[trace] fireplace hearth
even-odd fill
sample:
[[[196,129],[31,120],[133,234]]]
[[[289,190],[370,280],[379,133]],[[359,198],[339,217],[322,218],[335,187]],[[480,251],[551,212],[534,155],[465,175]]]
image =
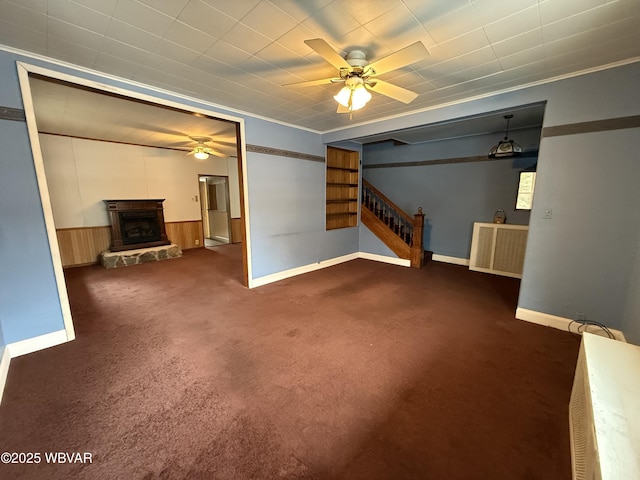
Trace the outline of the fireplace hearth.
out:
[[[163,208],[163,199],[145,199],[141,200],[104,200],[107,206],[111,227],[111,243],[110,248],[111,252],[161,246],[170,244],[165,231]]]

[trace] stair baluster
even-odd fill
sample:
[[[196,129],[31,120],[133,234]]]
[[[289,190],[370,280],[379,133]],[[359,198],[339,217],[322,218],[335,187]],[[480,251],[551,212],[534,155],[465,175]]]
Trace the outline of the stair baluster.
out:
[[[418,213],[411,217],[405,213],[367,181],[363,179],[362,194],[362,214],[363,220],[373,218],[378,220],[380,227],[374,227],[380,231],[376,235],[384,237],[382,229],[394,234],[400,243],[395,247],[391,246],[395,243],[389,239],[390,243],[384,240],[401,258],[409,258],[412,267],[419,268],[423,265],[424,254],[422,244],[422,238],[424,219],[422,208],[418,208]],[[365,216],[365,210],[372,213]],[[376,220],[366,220],[371,223]]]

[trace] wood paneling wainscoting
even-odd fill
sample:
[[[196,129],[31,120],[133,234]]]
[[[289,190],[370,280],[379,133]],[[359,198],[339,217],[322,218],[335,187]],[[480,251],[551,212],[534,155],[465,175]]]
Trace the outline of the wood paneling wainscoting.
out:
[[[242,218],[231,218],[231,243],[242,243]]]
[[[56,230],[62,261],[63,267],[79,266],[98,263],[98,257],[101,252],[109,249],[111,238],[110,226],[100,226],[96,227],[62,228]],[[178,245],[182,250],[202,247],[204,243],[201,219],[192,221],[174,222],[165,222],[166,233],[171,242]]]
[[[98,263],[98,255],[103,251],[108,249],[111,241],[111,226],[99,226],[97,227],[63,228],[56,230],[57,236],[63,267],[84,265]]]
[[[192,220],[194,221],[170,222],[165,222],[165,225],[167,236],[171,242],[178,245],[183,250],[194,248],[198,248],[204,246],[204,241],[202,220]]]

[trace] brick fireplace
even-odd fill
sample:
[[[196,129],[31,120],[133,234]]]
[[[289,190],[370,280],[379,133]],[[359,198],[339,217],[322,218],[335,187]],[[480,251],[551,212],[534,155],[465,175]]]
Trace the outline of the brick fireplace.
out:
[[[111,243],[110,248],[112,252],[160,246],[171,244],[166,235],[163,211],[163,199],[143,199],[139,200],[104,200],[107,206],[111,227]]]

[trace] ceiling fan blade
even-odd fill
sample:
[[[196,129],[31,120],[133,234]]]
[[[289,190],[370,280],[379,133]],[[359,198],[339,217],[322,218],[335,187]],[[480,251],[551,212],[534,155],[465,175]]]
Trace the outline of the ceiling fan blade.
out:
[[[229,158],[229,155],[226,154],[209,148],[203,153],[208,153],[206,154],[211,155],[223,158]],[[192,155],[196,153],[193,149],[185,153],[185,156]]]
[[[348,62],[331,47],[325,40],[319,38],[315,39],[305,40],[305,43],[328,62],[335,67],[339,69],[343,68],[350,69],[351,67]]]
[[[351,111],[349,108],[345,107],[341,104],[338,104],[338,106],[336,112],[337,113],[350,113]]]
[[[212,155],[223,158],[228,158],[229,156],[229,155],[213,149],[210,149],[206,151],[208,152],[211,156]]]
[[[365,84],[368,89],[407,104],[413,101],[418,95],[417,93],[381,80],[376,79],[370,83]]]
[[[374,62],[368,65],[367,69],[373,70],[370,76],[383,74],[390,71],[397,69],[416,62],[425,58],[429,55],[428,49],[419,41],[400,50]]]
[[[289,87],[306,87],[326,84],[335,83],[342,80],[338,78],[327,78],[325,79],[320,79],[316,80],[299,82],[288,84],[282,86]]]

